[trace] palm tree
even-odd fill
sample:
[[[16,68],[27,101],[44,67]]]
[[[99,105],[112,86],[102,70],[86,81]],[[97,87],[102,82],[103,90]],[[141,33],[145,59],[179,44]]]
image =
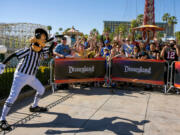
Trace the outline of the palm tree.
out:
[[[119,31],[121,34],[124,39],[128,34],[128,29],[127,25],[124,24],[120,24],[119,27]]]
[[[180,31],[177,31],[175,34],[176,38],[178,42],[177,44],[179,45],[180,43]]]
[[[169,13],[165,13],[162,18],[162,21],[166,23],[166,26],[169,30],[168,25],[168,21],[170,17],[170,14]],[[165,29],[166,34],[167,33],[167,29]]]
[[[162,32],[158,31],[157,33],[156,31],[157,38],[159,41],[162,37],[163,39],[164,34]]]
[[[98,36],[99,33],[98,30],[95,28],[91,30],[90,33],[92,33],[94,36],[96,32]]]
[[[88,38],[88,34],[86,34],[83,36],[87,39]]]
[[[139,25],[137,21],[137,19],[135,19],[131,21],[131,28],[130,31],[129,29],[130,33],[132,33],[132,28],[138,27]],[[133,32],[135,33],[133,33],[135,38],[137,39],[137,33]]]
[[[114,33],[117,35],[121,34],[120,33],[118,25],[115,29]]]
[[[59,32],[54,33],[57,35],[59,35]]]
[[[72,28],[69,28],[65,29],[63,33],[65,33],[71,29]]]
[[[174,25],[177,24],[177,18],[174,16],[172,16],[168,18],[168,24],[172,29],[173,27],[173,34],[174,32]]]
[[[61,26],[59,29],[60,33],[63,29]]]
[[[170,16],[170,14],[169,13],[165,13],[162,18],[162,19],[164,22],[168,22],[168,20]]]
[[[50,31],[52,30],[52,27],[51,26],[47,26],[47,28],[49,32],[50,35]]]
[[[107,26],[104,30],[104,32],[110,33],[111,31],[112,30],[108,27]]]
[[[143,14],[139,14],[136,19],[138,26],[143,25],[144,15]]]
[[[131,28],[139,27],[138,26],[138,21],[134,19],[134,20],[131,21]]]

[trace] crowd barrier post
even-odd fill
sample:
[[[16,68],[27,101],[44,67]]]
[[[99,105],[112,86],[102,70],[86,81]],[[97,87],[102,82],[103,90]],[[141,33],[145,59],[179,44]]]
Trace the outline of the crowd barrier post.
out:
[[[109,85],[113,84],[112,83],[111,76],[111,69],[112,63],[111,65],[112,59],[110,59],[108,63],[109,64],[108,77],[109,81]]]
[[[165,93],[167,94],[167,93],[176,87],[174,87],[174,83],[173,80],[174,82],[173,76],[174,78],[174,65],[176,61],[173,61],[170,65],[168,62],[168,70],[167,75],[168,73],[167,78],[167,82],[168,86],[167,84],[168,88]]]
[[[109,61],[106,57],[105,62],[106,60],[105,64],[106,63],[105,67],[106,66],[105,81],[105,86],[108,87],[109,87],[110,83],[109,80],[110,82],[109,77]]]
[[[164,93],[166,94],[170,86],[169,76],[171,75],[169,75],[170,71],[169,73],[170,69],[169,71],[170,67],[169,64],[170,66],[169,62],[165,62],[167,63],[167,66],[166,71],[167,69],[166,76],[167,74],[166,79],[166,84],[164,88]]]
[[[53,70],[54,66],[53,67],[54,63],[54,59],[51,59],[50,64],[49,62],[50,74],[50,84],[52,87],[52,91],[54,94],[55,88],[54,78],[54,74]]]

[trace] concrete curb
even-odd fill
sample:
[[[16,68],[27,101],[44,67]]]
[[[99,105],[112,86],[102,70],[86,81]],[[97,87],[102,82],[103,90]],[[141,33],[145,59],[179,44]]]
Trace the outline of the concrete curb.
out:
[[[17,100],[15,101],[20,101],[27,97],[34,95],[36,92],[34,89],[32,89],[28,91],[23,93],[19,93],[21,94],[19,95]],[[5,101],[6,101],[7,98],[3,98],[5,99],[0,100],[0,106],[3,106]],[[45,87],[46,91],[49,90],[50,90],[51,86],[52,85],[48,85],[46,86]]]

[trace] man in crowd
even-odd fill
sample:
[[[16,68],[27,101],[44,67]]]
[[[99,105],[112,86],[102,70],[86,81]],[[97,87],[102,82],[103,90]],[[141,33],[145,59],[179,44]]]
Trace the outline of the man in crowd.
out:
[[[104,41],[105,47],[104,46],[101,50],[101,56],[104,56],[105,52],[107,52],[108,49],[110,51],[112,48],[111,44],[110,46],[110,41],[108,40],[106,40]]]
[[[166,60],[170,63],[173,61],[177,61],[179,56],[180,56],[180,52],[178,46],[177,48],[176,42],[172,40],[173,41],[171,41],[166,45],[164,47],[161,52],[161,58],[165,59]]]
[[[85,50],[86,49],[90,46],[89,45],[86,38],[84,36],[82,40],[83,42]]]
[[[66,37],[62,37],[61,44],[58,44],[55,48],[53,52],[57,59],[58,58],[64,58],[71,57],[71,51],[68,45],[67,46],[67,41]],[[62,84],[60,88],[66,89],[70,86],[68,84]]]
[[[70,54],[71,56],[71,51],[68,45],[67,46],[67,41],[66,37],[63,37],[61,41],[61,44],[59,44],[55,47],[54,52],[53,52],[57,59],[58,58],[64,58],[69,56]]]
[[[126,38],[125,42],[123,46],[123,50],[125,51],[126,57],[129,57],[132,52],[133,52],[134,46],[131,42],[129,38]]]
[[[170,66],[173,61],[178,61],[178,56],[179,58],[180,54],[178,46],[177,46],[175,41],[170,41],[169,43],[164,46],[161,52],[161,58],[166,60],[169,64]],[[172,78],[172,82],[174,83],[174,73],[172,75],[173,75],[173,76],[171,76],[171,75],[169,71],[169,77],[170,75]],[[167,77],[165,73],[165,82],[167,81]],[[168,69],[171,71],[171,68]],[[174,69],[173,71],[174,72]],[[169,79],[168,80],[169,82]]]

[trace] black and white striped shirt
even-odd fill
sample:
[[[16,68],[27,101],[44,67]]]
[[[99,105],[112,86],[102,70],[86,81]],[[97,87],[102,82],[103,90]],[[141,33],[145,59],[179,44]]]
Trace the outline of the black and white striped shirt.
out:
[[[37,52],[33,51],[31,47],[30,48],[26,48],[19,50],[15,52],[16,56],[20,61],[16,69],[16,71],[26,74],[31,75],[35,75],[37,72],[39,65],[40,67],[40,62],[43,57],[44,56],[48,55],[49,51],[49,48],[44,48],[39,52]]]

